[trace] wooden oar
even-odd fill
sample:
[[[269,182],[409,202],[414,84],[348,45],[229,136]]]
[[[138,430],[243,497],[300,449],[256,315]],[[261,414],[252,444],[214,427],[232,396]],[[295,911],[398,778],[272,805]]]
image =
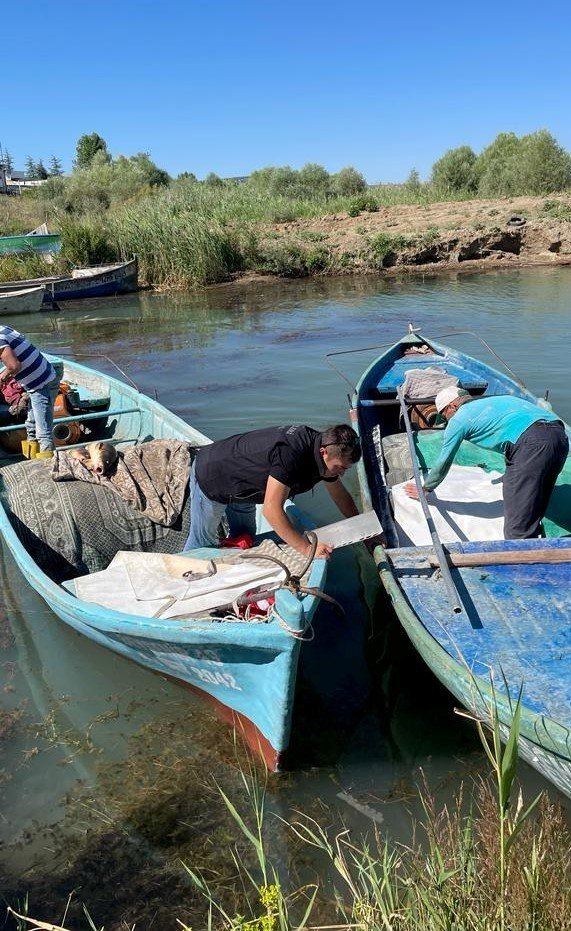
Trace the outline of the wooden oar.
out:
[[[451,606],[454,613],[466,612],[460,596],[452,579],[446,556],[427,503],[423,489],[410,421],[402,388],[400,385],[397,389],[397,394],[400,404],[410,449],[414,476],[419,495],[419,499],[432,540],[436,556],[436,564],[440,567]]]
[[[509,550],[493,552],[463,553],[445,554],[449,564],[455,567],[470,567],[492,565],[547,564],[558,564],[571,562],[571,549],[547,549],[543,548],[530,550]],[[429,555],[429,565],[435,567],[441,564],[434,556]]]

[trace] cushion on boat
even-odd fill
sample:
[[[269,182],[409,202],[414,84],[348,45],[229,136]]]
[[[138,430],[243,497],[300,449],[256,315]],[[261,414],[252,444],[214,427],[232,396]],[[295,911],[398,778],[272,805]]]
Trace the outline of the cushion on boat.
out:
[[[175,553],[183,549],[190,527],[189,508],[185,506],[176,522],[170,527],[165,527],[150,520],[134,509],[114,491],[102,486],[79,481],[54,482],[51,477],[51,463],[50,459],[20,462],[2,469],[1,497],[11,522],[21,541],[41,569],[58,583],[75,576],[105,569],[119,550],[137,550],[146,552]]]

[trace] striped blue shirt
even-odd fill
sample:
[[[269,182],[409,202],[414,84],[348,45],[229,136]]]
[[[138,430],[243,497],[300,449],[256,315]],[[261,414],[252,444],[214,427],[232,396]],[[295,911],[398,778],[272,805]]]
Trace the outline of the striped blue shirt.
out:
[[[3,324],[0,328],[0,355],[4,348],[9,347],[22,364],[20,371],[15,376],[16,380],[28,391],[38,390],[56,378],[56,373],[52,365],[34,345],[16,329]]]

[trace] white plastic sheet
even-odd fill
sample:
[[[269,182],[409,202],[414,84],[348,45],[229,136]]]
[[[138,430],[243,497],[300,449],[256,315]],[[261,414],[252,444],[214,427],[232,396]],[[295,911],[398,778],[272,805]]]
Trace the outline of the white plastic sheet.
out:
[[[431,515],[442,543],[466,541],[500,540],[504,538],[503,533],[504,516],[502,474],[496,471],[487,472],[479,467],[457,466],[453,465],[445,479],[427,498]],[[392,488],[395,521],[397,525],[401,545],[430,545],[432,541],[420,502],[408,497],[402,483]]]
[[[266,589],[277,588],[286,575],[281,568],[269,562],[264,565],[245,560],[243,564],[227,565],[216,563],[216,573],[205,578],[189,581],[181,574],[188,568],[195,572],[210,566],[209,562],[178,556],[146,553],[118,552],[106,570],[75,579],[75,595],[83,600],[126,613],[147,617],[169,618],[190,614],[200,614],[230,604],[247,591],[262,586]]]

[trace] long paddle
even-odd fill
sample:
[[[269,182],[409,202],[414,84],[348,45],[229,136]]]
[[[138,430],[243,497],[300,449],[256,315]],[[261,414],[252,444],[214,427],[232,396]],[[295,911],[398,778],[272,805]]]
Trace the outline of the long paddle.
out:
[[[410,421],[403,392],[402,386],[397,386],[397,395],[401,408],[410,450],[414,477],[419,495],[419,499],[432,540],[435,552],[445,585],[451,606],[454,613],[462,613],[465,609],[456,587],[452,579],[446,556],[427,503],[423,489]]]

